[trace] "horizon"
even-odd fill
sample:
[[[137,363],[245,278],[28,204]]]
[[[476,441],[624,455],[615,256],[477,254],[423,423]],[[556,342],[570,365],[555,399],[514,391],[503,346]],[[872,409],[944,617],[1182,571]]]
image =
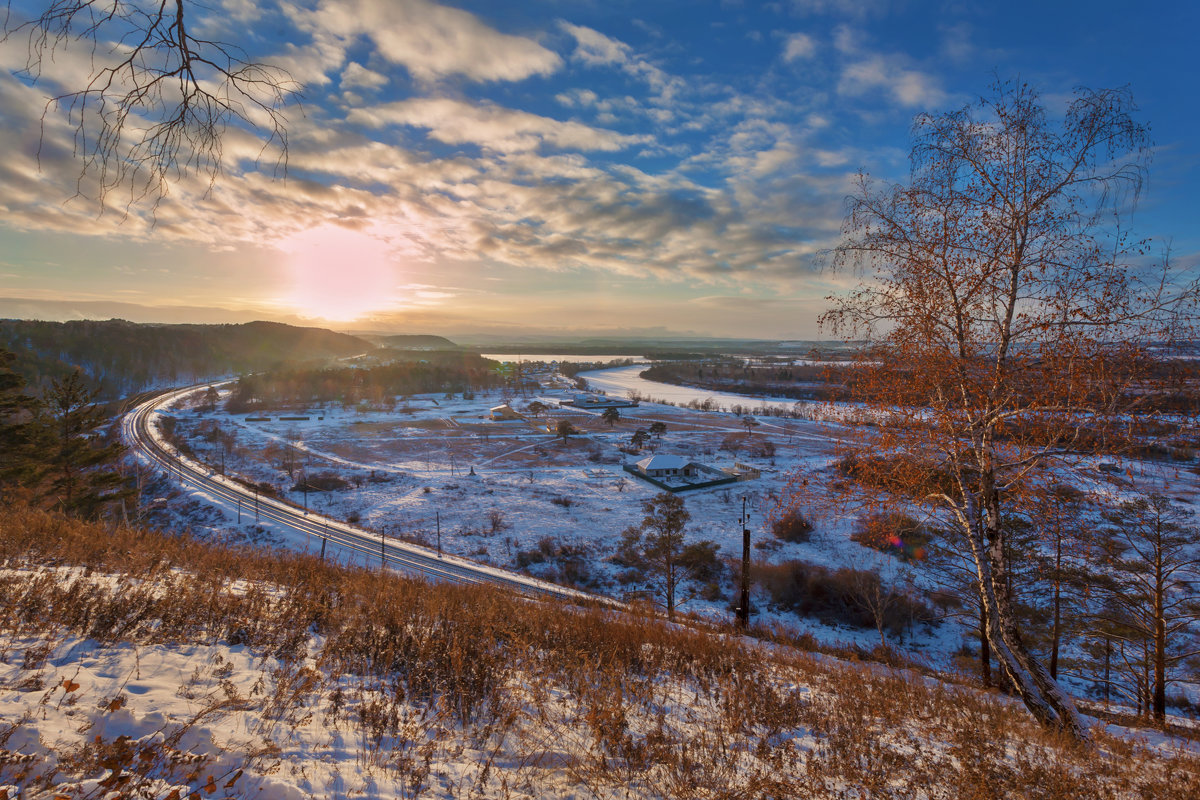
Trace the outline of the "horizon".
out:
[[[820,254],[838,243],[846,196],[859,169],[882,181],[903,181],[908,173],[909,126],[915,114],[958,108],[985,92],[995,77],[1029,79],[1052,113],[1061,111],[1075,86],[1129,87],[1156,139],[1149,188],[1132,222],[1136,235],[1151,237],[1150,258],[1169,249],[1179,273],[1200,271],[1200,203],[1192,188],[1200,180],[1199,109],[1184,101],[1195,73],[1187,45],[1200,17],[1194,4],[1169,3],[1143,15],[1121,15],[1117,4],[929,8],[804,0],[757,9],[736,3],[561,7],[544,0],[498,7],[482,2],[327,0],[283,6],[225,0],[214,9],[192,8],[194,29],[245,48],[252,58],[288,68],[304,96],[304,114],[290,108],[288,176],[273,177],[273,157],[244,125],[225,132],[223,172],[212,186],[198,174],[174,179],[159,206],[72,198],[80,172],[70,125],[52,108],[38,136],[46,96],[78,83],[80,48],[63,48],[35,82],[22,73],[28,51],[19,35],[0,46],[0,129],[16,146],[0,157],[0,315],[55,320],[120,317],[137,322],[227,323],[261,319],[336,330],[471,336],[637,336],[822,341],[816,322],[829,296],[847,290],[855,276],[823,270]]]

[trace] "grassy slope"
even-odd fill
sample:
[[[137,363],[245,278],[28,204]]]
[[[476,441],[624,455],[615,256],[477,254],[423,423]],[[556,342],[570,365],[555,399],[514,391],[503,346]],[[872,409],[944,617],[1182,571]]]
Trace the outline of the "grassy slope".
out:
[[[1126,797],[1179,798],[1200,795],[1200,762],[1190,757],[1171,757],[1098,732],[1096,750],[1081,750],[1033,726],[1024,711],[1004,698],[869,665],[848,664],[779,646],[765,646],[638,618],[530,601],[487,589],[437,585],[325,564],[303,555],[226,548],[147,531],[109,530],[18,507],[0,513],[0,656],[20,669],[22,687],[39,687],[72,665],[47,657],[56,642],[72,636],[104,645],[174,646],[237,642],[272,659],[267,692],[238,698],[239,709],[273,719],[271,739],[245,758],[247,772],[307,768],[288,763],[290,735],[320,725],[346,736],[347,767],[375,781],[396,780],[412,796],[535,796],[573,791],[597,797]],[[58,767],[3,750],[20,722],[0,721],[0,783],[36,785],[107,773],[115,762],[133,776],[142,762],[102,736],[77,752],[60,754]],[[467,789],[447,777],[464,748],[491,753]],[[395,759],[380,755],[418,740],[424,757]]]

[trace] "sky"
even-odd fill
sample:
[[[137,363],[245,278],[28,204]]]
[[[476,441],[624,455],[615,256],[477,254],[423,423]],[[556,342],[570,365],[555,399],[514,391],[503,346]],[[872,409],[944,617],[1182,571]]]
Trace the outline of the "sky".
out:
[[[234,322],[269,319],[341,329],[471,336],[707,336],[780,339],[817,339],[817,316],[854,278],[827,270],[819,254],[838,243],[848,195],[859,170],[881,180],[905,180],[913,115],[959,108],[986,93],[997,78],[1024,80],[1038,89],[1052,113],[1063,110],[1077,87],[1129,87],[1155,142],[1150,180],[1131,226],[1183,269],[1200,266],[1200,109],[1195,41],[1200,25],[1200,3],[1032,2],[789,0],[768,3],[690,0],[546,0],[437,3],[427,0],[210,0],[185,6],[193,34],[239,46],[250,59],[288,70],[300,99],[286,107],[287,160],[259,129],[235,122],[223,132],[220,175],[174,174],[161,201],[130,203],[119,187],[101,201],[74,148],[75,127],[46,99],[85,84],[90,70],[118,53],[104,36],[95,49],[62,46],[33,81],[27,67],[27,38],[12,36],[0,53],[0,317],[123,318],[138,321]],[[18,0],[15,17],[43,3]]]

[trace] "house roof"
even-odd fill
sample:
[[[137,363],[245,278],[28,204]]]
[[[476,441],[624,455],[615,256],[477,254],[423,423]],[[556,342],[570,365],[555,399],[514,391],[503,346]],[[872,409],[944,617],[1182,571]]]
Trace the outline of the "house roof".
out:
[[[682,469],[687,466],[688,461],[682,457],[673,455],[654,455],[638,461],[636,465],[644,472],[661,469]]]
[[[490,408],[492,412],[501,411],[512,411],[511,407],[507,404],[504,404]]]

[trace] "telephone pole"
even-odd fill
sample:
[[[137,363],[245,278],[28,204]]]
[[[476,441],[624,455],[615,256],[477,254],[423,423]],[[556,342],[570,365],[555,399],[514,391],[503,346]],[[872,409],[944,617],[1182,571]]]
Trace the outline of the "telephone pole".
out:
[[[737,610],[737,624],[743,629],[748,627],[750,602],[749,597],[750,562],[750,532],[748,524],[749,518],[747,507],[747,498],[743,496],[743,507],[740,521],[743,531],[743,549],[739,606]]]

